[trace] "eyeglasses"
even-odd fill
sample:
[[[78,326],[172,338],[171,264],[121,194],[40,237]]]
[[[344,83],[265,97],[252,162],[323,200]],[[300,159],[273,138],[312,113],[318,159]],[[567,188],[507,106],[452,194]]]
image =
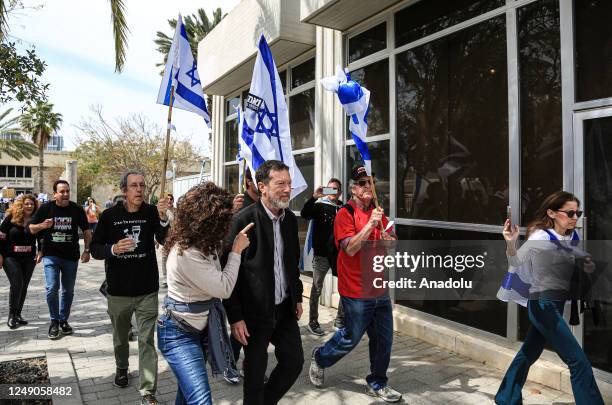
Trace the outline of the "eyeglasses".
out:
[[[365,187],[367,185],[371,185],[375,183],[375,181],[369,180],[363,179],[365,180],[360,180],[356,183],[361,187]]]
[[[570,210],[566,211],[562,210],[556,210],[557,212],[561,212],[565,213],[568,217],[569,218],[574,218],[575,215],[578,219],[579,218],[583,215],[583,211],[579,210]]]

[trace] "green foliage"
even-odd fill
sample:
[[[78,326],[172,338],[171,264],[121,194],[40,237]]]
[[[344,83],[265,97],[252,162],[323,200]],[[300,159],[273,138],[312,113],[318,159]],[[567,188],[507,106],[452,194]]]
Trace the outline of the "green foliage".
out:
[[[28,133],[31,137],[33,142],[38,146],[40,150],[44,149],[50,140],[51,134],[59,129],[63,120],[62,118],[62,114],[53,112],[53,104],[51,103],[38,101],[36,105],[27,109],[20,119],[21,126],[24,132]]]
[[[43,84],[40,79],[47,64],[37,57],[34,49],[26,50],[25,55],[18,53],[14,43],[0,43],[0,103],[5,103],[14,100],[24,103],[29,106],[46,99],[45,93],[50,85]]]
[[[5,154],[16,160],[24,158],[28,159],[38,154],[37,147],[33,143],[23,140],[21,136],[21,131],[19,125],[19,115],[5,120],[11,113],[14,109],[10,108],[0,114],[0,158]]]
[[[119,73],[122,71],[125,62],[127,49],[127,36],[129,32],[125,14],[125,6],[123,0],[109,0],[111,8],[111,21],[113,28],[113,34],[115,49],[115,71]]]

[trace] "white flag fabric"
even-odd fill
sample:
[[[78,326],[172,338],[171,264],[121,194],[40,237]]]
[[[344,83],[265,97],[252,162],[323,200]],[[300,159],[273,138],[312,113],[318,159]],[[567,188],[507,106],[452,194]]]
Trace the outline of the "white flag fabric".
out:
[[[372,175],[371,164],[371,158],[368,146],[366,142],[366,136],[368,127],[367,120],[367,116],[369,109],[370,92],[366,88],[361,86],[355,81],[351,79],[347,70],[343,71],[341,67],[337,65],[336,74],[337,75],[321,79],[320,82],[326,90],[336,92],[346,114],[350,116],[349,125],[349,129],[356,146],[362,157],[366,173],[370,176]]]
[[[237,140],[238,144],[238,148],[236,158],[239,164],[239,178],[238,189],[240,190],[242,186],[240,185],[244,184],[244,176],[245,172],[244,168],[245,164],[245,160],[243,157],[241,152],[240,135],[239,135]],[[241,106],[236,106],[235,108],[237,115],[236,122],[237,120],[237,127],[238,129],[242,128],[242,119],[243,115]],[[244,189],[243,192],[247,192]],[[240,131],[237,132],[240,133]]]
[[[292,183],[291,198],[296,196],[307,188],[307,184],[295,162],[292,152],[292,148],[288,112],[280,78],[267,42],[262,34],[259,41],[258,51],[249,92],[243,111],[243,123],[240,131],[240,147],[242,155],[253,174],[261,164],[268,160],[278,160],[284,162],[289,168]]]
[[[188,111],[193,112],[203,117],[207,125],[211,126],[209,113],[206,104],[205,98],[197,69],[197,65],[192,53],[186,31],[180,14],[179,13],[176,29],[171,47],[170,49],[158,95],[157,104],[170,105],[170,97],[172,85],[174,88],[174,94],[173,107]]]

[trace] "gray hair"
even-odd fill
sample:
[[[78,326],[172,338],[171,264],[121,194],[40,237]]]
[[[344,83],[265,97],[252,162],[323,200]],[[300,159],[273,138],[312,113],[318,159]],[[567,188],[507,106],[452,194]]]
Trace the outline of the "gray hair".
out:
[[[144,175],[142,172],[134,170],[130,170],[123,174],[120,181],[119,186],[121,191],[126,191],[127,189],[127,180],[130,174],[131,175],[139,175],[144,177]]]

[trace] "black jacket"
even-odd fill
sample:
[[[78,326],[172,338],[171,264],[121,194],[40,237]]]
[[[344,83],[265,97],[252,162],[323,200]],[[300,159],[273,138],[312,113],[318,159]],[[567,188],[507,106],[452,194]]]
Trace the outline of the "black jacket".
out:
[[[233,241],[237,233],[252,222],[256,225],[247,233],[251,244],[242,253],[241,262],[237,282],[230,298],[224,301],[229,322],[234,323],[244,319],[248,328],[257,327],[273,327],[275,323],[275,307],[274,248],[274,238],[272,222],[260,201],[242,210],[234,216],[229,240]],[[291,307],[296,308],[297,303],[302,301],[303,286],[299,277],[299,267],[300,251],[297,220],[294,214],[288,208],[281,223],[281,230],[284,246],[283,254],[284,258],[284,269],[288,290],[288,297],[291,301]]]
[[[312,231],[314,255],[324,257],[330,256],[329,245],[330,237],[333,238],[334,220],[337,213],[343,204],[339,199],[335,206],[324,203],[316,203],[317,199],[312,196],[305,204],[301,212],[301,217],[308,220],[313,220],[313,227]]]

